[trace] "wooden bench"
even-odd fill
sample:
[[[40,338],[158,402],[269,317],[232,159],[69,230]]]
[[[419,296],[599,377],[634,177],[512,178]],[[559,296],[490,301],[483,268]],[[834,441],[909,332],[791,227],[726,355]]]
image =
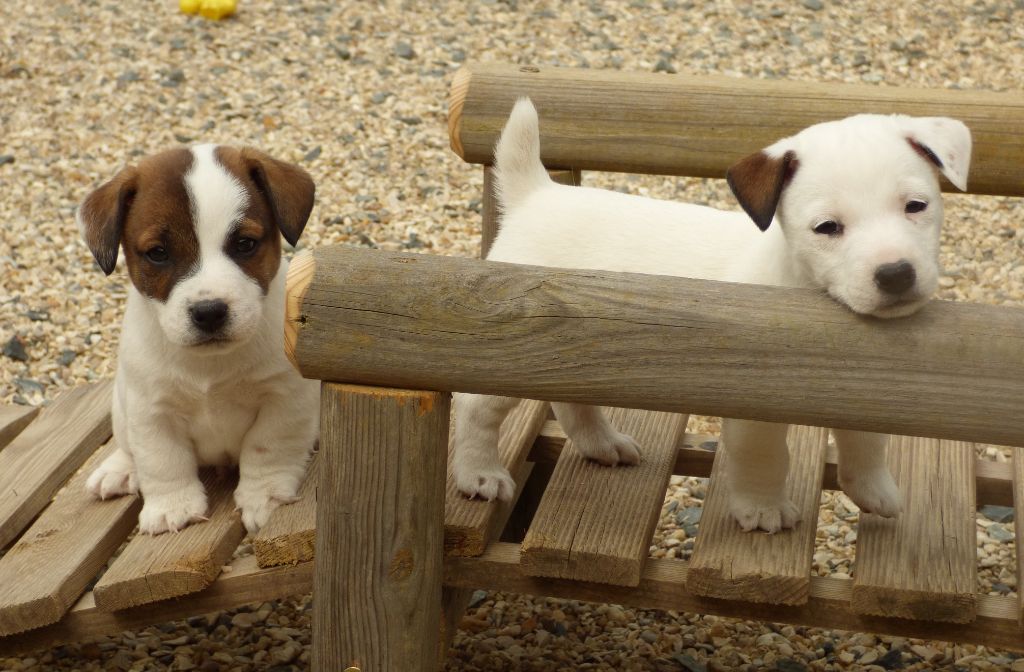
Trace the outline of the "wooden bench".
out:
[[[232,483],[207,474],[212,520],[171,536],[130,538],[141,503],[135,498],[90,502],[80,486],[91,465],[110,449],[109,381],[71,390],[42,410],[0,408],[0,549],[0,657],[314,589],[314,670],[436,670],[473,589],[488,589],[1024,649],[1017,599],[975,594],[974,508],[980,504],[1014,505],[1021,523],[1023,458],[1006,464],[976,460],[970,441],[1024,446],[1024,311],[939,301],[908,320],[867,324],[814,293],[638,275],[547,269],[328,247],[296,260],[289,275],[289,353],[305,375],[326,381],[323,388],[321,449],[298,503],[280,509],[252,543],[253,555],[235,552],[244,534],[230,499]],[[628,74],[582,70],[486,66],[464,68],[453,81],[449,123],[454,151],[484,169],[484,250],[498,221],[490,186],[491,148],[517,95],[531,95],[541,113],[543,158],[558,180],[578,185],[582,169],[720,177],[732,160],[813,122],[863,111],[953,115],[971,125],[975,140],[972,193],[1024,195],[1024,96]],[[836,487],[835,460],[818,425],[847,426],[931,439],[895,439],[891,458],[907,497],[907,512],[896,522],[861,516],[854,579],[810,576],[813,522],[780,535],[739,534],[727,517],[714,475],[729,454],[713,437],[688,435],[684,411],[793,422],[794,497],[808,522],[816,520],[819,491]],[[502,427],[501,454],[519,484],[515,506],[464,500],[444,478],[451,390],[645,409],[610,411],[614,424],[642,439],[643,465],[611,471],[582,461],[566,442],[544,401],[523,401]],[[671,474],[712,477],[692,560],[647,559],[650,540]],[[816,338],[815,353],[780,347],[785,330]],[[870,355],[884,348],[891,354],[882,370]],[[821,356],[821,347],[843,353],[842,365]],[[883,380],[894,392],[877,399]]]

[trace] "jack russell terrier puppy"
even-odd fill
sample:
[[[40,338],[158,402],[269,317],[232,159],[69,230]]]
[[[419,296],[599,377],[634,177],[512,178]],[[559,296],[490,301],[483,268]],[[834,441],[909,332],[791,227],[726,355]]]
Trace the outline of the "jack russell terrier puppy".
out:
[[[968,127],[953,118],[865,115],[814,125],[738,162],[728,172],[728,183],[746,214],[553,183],[541,163],[537,114],[529,99],[516,103],[495,150],[496,191],[503,214],[501,228],[487,259],[514,263],[659,274],[746,283],[821,289],[854,312],[886,319],[908,315],[922,307],[937,290],[939,237],[943,214],[938,171],[960,190],[965,189],[972,143]],[[788,471],[787,425],[724,418],[722,435],[731,457],[726,477],[732,514],[744,530],[776,531],[795,525],[799,512],[783,493]],[[514,495],[514,481],[498,459],[497,440],[500,423],[517,400],[466,394],[456,395],[454,476],[459,490],[469,497],[509,499]],[[902,510],[901,496],[884,460],[887,435],[833,429],[839,456],[838,478],[845,492],[863,510],[891,518]],[[554,402],[555,416],[583,455],[604,465],[637,464],[641,454],[636,441],[612,428],[598,408]]]
[[[124,318],[112,408],[113,432],[118,449],[89,476],[86,489],[101,499],[142,491],[139,531],[152,534],[178,530],[205,517],[208,500],[198,474],[199,465],[240,466],[235,501],[248,531],[258,530],[279,504],[294,501],[318,433],[319,384],[302,378],[286,359],[283,346],[284,293],[287,264],[282,258],[281,235],[294,246],[303,230],[313,205],[315,185],[306,171],[252,149],[205,145],[165,151],[126,168],[86,197],[76,215],[85,241],[104,273],[113,273],[121,246],[131,281]]]

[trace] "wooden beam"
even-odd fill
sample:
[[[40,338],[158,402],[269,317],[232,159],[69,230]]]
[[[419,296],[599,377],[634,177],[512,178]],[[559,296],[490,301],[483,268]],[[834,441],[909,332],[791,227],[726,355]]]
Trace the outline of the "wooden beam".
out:
[[[1014,520],[1015,538],[1024,541],[1024,448],[1014,448],[1012,452],[1012,480],[1014,501],[1012,505],[1014,509]],[[1016,554],[1017,562],[1016,570],[1018,586],[1022,586],[1021,582],[1024,578],[1024,543],[1021,548]],[[1018,621],[1024,628],[1024,590],[1018,590]]]
[[[0,451],[8,444],[35,418],[39,411],[38,407],[15,405],[0,406]]]
[[[323,384],[321,399],[321,476],[318,488],[316,563],[314,587],[312,671],[331,672],[351,666],[368,672],[399,670],[412,672],[436,669],[442,632],[442,586],[445,462],[450,412],[449,395],[441,393]]]
[[[315,250],[315,267],[306,284],[293,276],[288,295],[304,297],[300,304],[292,302],[286,319],[298,329],[293,357],[305,377],[417,389],[437,389],[599,405],[673,411],[684,408],[692,413],[1024,446],[1024,308],[935,301],[907,318],[884,320],[855,315],[820,292],[639,274],[534,267],[468,259],[330,247]]]
[[[922,116],[952,116],[965,122],[972,130],[974,146],[969,191],[980,194],[1024,195],[1024,180],[1020,180],[1020,166],[1024,164],[1024,95],[973,90],[928,89],[847,84],[642,73],[592,69],[473,64],[458,70],[451,87],[448,124],[452,149],[468,163],[491,164],[494,146],[516,98],[529,95],[540,112],[541,160],[548,166],[594,170],[723,178],[728,167],[737,160],[813,124],[859,113],[897,113]]]
[[[64,392],[0,453],[0,548],[7,546],[48,504],[58,489],[111,434],[111,382],[106,381],[96,384],[81,386]]]
[[[305,562],[313,559],[316,533],[316,493],[319,476],[319,454],[314,454],[307,469],[307,473],[298,493],[298,501],[277,508],[271,515],[265,526],[252,538],[252,544],[259,566],[266,567]]]

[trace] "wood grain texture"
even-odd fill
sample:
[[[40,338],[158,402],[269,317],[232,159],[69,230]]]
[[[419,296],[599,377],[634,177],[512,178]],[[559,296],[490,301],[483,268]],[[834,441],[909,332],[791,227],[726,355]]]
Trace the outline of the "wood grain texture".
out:
[[[1015,537],[1024,541],[1024,448],[1014,447],[1012,451],[1012,476]],[[1017,554],[1017,576],[1018,586],[1024,585],[1024,547]],[[1024,591],[1018,590],[1017,604],[1018,608],[1018,621],[1024,627]]]
[[[448,557],[445,562],[445,584],[454,587],[485,587],[490,590],[603,603],[610,603],[668,611],[695,613],[859,632],[865,632],[986,645],[999,649],[1024,651],[1024,637],[1016,621],[1016,599],[1011,597],[979,595],[976,621],[967,624],[875,617],[858,614],[851,609],[852,580],[827,577],[812,577],[810,598],[806,604],[796,606],[761,604],[696,596],[687,590],[687,562],[675,559],[652,559],[647,562],[639,586],[629,587],[528,576],[520,562],[520,550],[518,544],[496,543],[482,556],[475,558]]]
[[[318,488],[316,566],[314,592],[312,669],[316,672],[330,672],[352,666],[371,672],[377,670],[434,670],[438,661],[441,616],[445,464],[450,408],[449,395],[441,393],[323,384],[321,411],[321,477]]]
[[[201,475],[209,500],[208,521],[193,524],[176,533],[153,535],[138,534],[128,544],[93,589],[97,607],[107,611],[114,611],[189,594],[204,589],[216,579],[246,533],[232,495],[238,479],[218,476],[214,469],[203,469]]]
[[[530,96],[540,116],[541,160],[550,167],[576,167],[585,170],[667,174],[723,178],[728,167],[740,159],[810,125],[863,112],[956,117],[971,127],[974,143],[969,192],[983,194],[1024,195],[1019,166],[1024,165],[1024,95],[971,90],[925,89],[844,84],[624,72],[612,70],[475,64],[466,66],[456,75],[448,111],[452,149],[468,163],[490,164],[498,137],[518,96]]]
[[[315,269],[315,260],[310,250],[302,250],[290,262],[286,279],[286,310],[288,315],[297,315],[306,288],[311,280]],[[299,325],[287,318],[284,323],[284,342],[286,355],[297,369],[297,364],[293,356]]]
[[[530,575],[636,586],[648,555],[652,535],[663,504],[680,435],[685,431],[687,415],[620,409],[605,409],[609,422],[620,431],[634,437],[643,449],[640,465],[609,468],[588,460],[571,447],[563,451],[522,545],[524,569]]]
[[[729,458],[727,445],[721,444],[716,457],[695,543],[688,576],[688,589],[696,595],[762,603],[798,605],[806,603],[810,592],[810,574],[828,435],[828,429],[791,426],[787,438],[790,449],[790,471],[786,486],[787,496],[800,511],[801,519],[793,529],[774,534],[742,531],[730,512],[728,491],[722,479]]]
[[[885,321],[853,314],[820,292],[649,275],[534,267],[466,259],[336,247],[317,248],[315,274],[298,313],[287,318],[302,321],[295,356],[305,377],[371,383],[414,389],[437,389],[667,411],[685,408],[692,413],[1013,445],[1024,444],[1024,308],[934,301],[910,317]]]
[[[13,405],[0,406],[0,451],[12,441],[38,414],[40,408],[31,406]]]
[[[82,594],[87,586],[134,528],[142,501],[136,496],[126,496],[100,502],[86,491],[85,483],[92,470],[115,449],[112,441],[96,452],[59,493],[28,530],[0,560],[0,637],[57,622]]]
[[[485,259],[499,230],[500,212],[496,196],[493,169],[489,166],[484,166],[482,206],[481,257]],[[562,184],[577,186],[581,184],[582,176],[579,170],[556,170],[547,171],[553,181]]]
[[[976,486],[976,496],[978,505],[991,504],[1014,507],[1014,497],[1012,483],[1012,464],[977,458],[975,462]],[[712,470],[719,438],[718,435],[687,433],[680,438],[673,474],[700,477],[709,477]],[[531,462],[538,464],[552,464],[556,462],[567,439],[556,421],[550,420],[545,422],[527,458]],[[830,447],[827,451],[823,483],[824,489],[839,490],[837,478],[835,449]]]
[[[7,546],[50,501],[56,491],[111,434],[110,410],[112,384],[108,381],[74,388],[63,393],[39,414],[38,418],[16,437],[0,453],[0,548]]]
[[[0,638],[0,657],[13,656],[69,643],[81,643],[104,636],[112,636],[127,630],[138,630],[150,625],[183,619],[187,617],[230,609],[253,602],[263,602],[310,592],[312,585],[313,563],[303,563],[264,569],[258,567],[255,556],[248,556],[233,561],[207,589],[174,599],[138,606],[115,612],[106,611],[96,606],[93,592],[85,593],[59,623],[11,637]]]
[[[873,514],[862,514],[860,519],[852,595],[852,609],[863,614],[967,623],[974,619],[976,600],[976,557],[974,467],[974,448],[972,444],[892,436],[888,452],[890,467],[904,497],[904,511],[897,519],[885,519]]]
[[[495,533],[494,521],[502,518],[511,507],[512,503],[468,499],[458,491],[450,467],[447,471],[444,518],[445,532],[444,542],[446,555],[480,555]],[[499,455],[503,464],[516,479],[517,491],[522,485],[521,471],[527,455],[550,409],[549,403],[523,399],[504,420],[499,435]],[[449,464],[453,456],[449,447]]]
[[[252,539],[252,546],[260,567],[268,567],[309,561],[313,559],[316,533],[316,492],[319,479],[319,454],[314,454],[298,494],[298,501],[279,507],[272,514],[267,522]]]

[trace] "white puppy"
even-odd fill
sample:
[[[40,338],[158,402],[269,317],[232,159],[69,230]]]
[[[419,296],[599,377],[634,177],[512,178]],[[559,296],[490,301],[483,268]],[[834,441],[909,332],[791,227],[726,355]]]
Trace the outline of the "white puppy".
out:
[[[77,214],[80,230],[104,273],[112,273],[122,245],[131,281],[122,331],[112,415],[117,450],[91,474],[86,487],[100,499],[141,491],[144,502],[139,522],[141,532],[153,534],[177,530],[206,516],[208,499],[198,475],[198,466],[239,464],[240,478],[234,497],[248,531],[259,529],[279,504],[294,500],[318,432],[319,383],[302,379],[285,357],[283,346],[284,289],[287,266],[281,255],[281,234],[293,245],[302,232],[314,202],[314,184],[304,170],[251,149],[206,145],[167,151],[130,166],[86,197]]]
[[[747,214],[627,195],[610,191],[560,185],[550,180],[539,158],[539,132],[536,111],[528,100],[517,102],[496,148],[497,193],[503,213],[501,228],[487,259],[546,266],[628,271],[790,287],[820,288],[857,313],[886,318],[908,315],[924,305],[937,289],[939,236],[943,210],[937,172],[941,171],[957,188],[965,189],[971,149],[970,132],[962,122],[947,118],[863,115],[812,126],[740,161],[728,171],[729,184]],[[772,532],[795,525],[799,513],[783,493],[788,470],[787,425],[724,419],[723,437],[732,458],[726,475],[732,513],[744,530],[759,528]],[[499,461],[496,445],[499,425],[516,400],[465,394],[456,396],[454,477],[461,492],[472,497],[511,499],[515,483]],[[901,495],[885,464],[886,435],[836,430],[840,484],[861,509],[892,517],[901,511]],[[569,437],[585,456],[607,465],[638,462],[640,449],[631,438],[614,430],[597,408],[556,402],[552,409]]]

